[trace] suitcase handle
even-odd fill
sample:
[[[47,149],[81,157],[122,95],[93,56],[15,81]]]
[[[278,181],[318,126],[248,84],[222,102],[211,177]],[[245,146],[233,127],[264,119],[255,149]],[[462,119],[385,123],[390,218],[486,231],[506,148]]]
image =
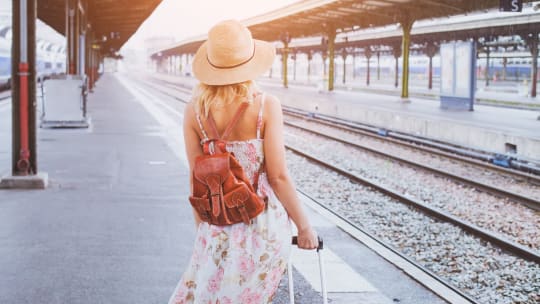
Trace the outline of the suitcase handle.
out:
[[[317,251],[324,249],[323,243],[323,239],[319,236],[318,237],[318,244]],[[298,245],[298,238],[297,236],[293,236],[292,239],[292,244],[294,245]]]
[[[326,282],[325,275],[323,258],[321,250],[323,249],[323,242],[322,238],[318,235],[318,245],[317,252],[319,259],[319,267],[321,283],[321,289],[323,301],[323,304],[328,304],[328,296],[326,288]],[[289,287],[289,291],[290,303],[294,304],[294,291],[292,273],[292,265],[290,259],[288,263]],[[298,237],[293,235],[292,240],[292,244],[297,246],[298,241]]]

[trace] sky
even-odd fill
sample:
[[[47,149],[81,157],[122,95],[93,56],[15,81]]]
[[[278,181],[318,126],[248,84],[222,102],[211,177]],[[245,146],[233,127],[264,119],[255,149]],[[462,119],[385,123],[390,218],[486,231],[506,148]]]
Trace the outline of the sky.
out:
[[[124,48],[144,48],[144,39],[154,36],[172,36],[176,41],[180,41],[195,36],[206,34],[212,25],[222,20],[231,19],[236,19],[241,20],[256,16],[288,5],[292,3],[299,2],[299,0],[191,0],[163,0],[153,13],[141,26],[126,44]]]
[[[241,20],[256,16],[283,7],[302,0],[162,0],[161,4],[157,7],[150,17],[141,25],[137,31],[124,46],[125,48],[144,49],[144,39],[154,36],[171,36],[177,41],[207,33],[211,26],[222,20],[231,19],[236,19]],[[10,13],[12,0],[0,0],[0,13]]]

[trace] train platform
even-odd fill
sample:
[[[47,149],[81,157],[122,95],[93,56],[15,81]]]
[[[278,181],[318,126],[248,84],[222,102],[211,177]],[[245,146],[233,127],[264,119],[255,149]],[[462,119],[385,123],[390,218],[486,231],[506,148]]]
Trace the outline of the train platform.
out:
[[[104,74],[93,93],[89,95],[88,108],[91,124],[89,129],[38,129],[38,163],[40,170],[49,174],[49,188],[42,190],[0,190],[0,303],[166,303],[190,257],[195,233],[190,206],[188,202],[189,178],[182,138],[182,105],[172,98],[142,86],[127,74]],[[441,299],[347,233],[337,228],[335,223],[314,209],[307,208],[315,227],[325,240],[326,270],[330,303],[407,303],[424,304],[445,303]],[[295,250],[293,260],[297,303],[319,303],[318,290],[317,264],[311,262],[316,253]],[[11,114],[9,101],[0,103],[0,172],[8,172],[11,153]],[[286,276],[273,303],[288,303]]]
[[[441,109],[439,102],[430,98],[410,97],[407,103],[402,102],[400,97],[392,94],[353,90],[335,90],[331,92],[323,92],[313,86],[290,84],[288,88],[284,88],[279,80],[262,77],[257,81],[261,87],[281,99],[283,104],[318,114],[323,114],[365,124],[390,131],[394,131],[468,148],[517,157],[526,161],[540,162],[540,134],[538,130],[540,123],[540,111],[478,105],[474,105],[474,111],[454,111]],[[179,84],[190,89],[197,81],[191,77],[153,73],[152,77]],[[484,87],[483,96],[497,98],[501,101],[511,102],[517,100],[537,104],[530,98],[502,92],[491,92]]]
[[[540,111],[540,99],[529,97],[530,84],[525,81],[492,81],[487,87],[484,80],[477,81],[477,90],[475,94],[475,104],[509,108],[535,110]],[[355,79],[353,83],[348,82],[344,84],[340,82],[335,84],[336,90],[340,90],[401,96],[401,83],[396,88],[393,81],[389,78],[372,81],[369,86],[366,86],[365,79]],[[410,96],[419,98],[439,100],[440,92],[440,87],[435,83],[432,89],[427,89],[427,80],[412,78],[409,83],[409,92]],[[322,82],[315,80],[300,79],[298,80],[289,80],[289,85],[310,87],[319,89],[322,88]],[[282,85],[281,79],[273,78],[262,78],[262,82],[268,82]]]

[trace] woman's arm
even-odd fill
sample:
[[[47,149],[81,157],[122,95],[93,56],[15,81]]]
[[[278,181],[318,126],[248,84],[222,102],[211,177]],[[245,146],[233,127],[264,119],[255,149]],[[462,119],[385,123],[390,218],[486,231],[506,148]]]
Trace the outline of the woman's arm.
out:
[[[193,177],[192,173],[196,157],[203,154],[202,149],[200,145],[200,140],[199,136],[197,132],[198,125],[196,121],[196,115],[192,103],[188,103],[185,108],[183,125],[184,137],[185,148],[189,166],[190,186],[190,193],[193,194]],[[202,221],[197,213],[194,208],[193,211],[194,216],[196,229]]]
[[[264,148],[267,174],[269,182],[278,198],[295,224],[298,230],[298,248],[309,249],[317,248],[318,244],[317,234],[313,229],[297,195],[295,187],[286,167],[285,150],[283,136],[283,118],[281,104],[274,96],[267,96],[265,103],[265,111]]]

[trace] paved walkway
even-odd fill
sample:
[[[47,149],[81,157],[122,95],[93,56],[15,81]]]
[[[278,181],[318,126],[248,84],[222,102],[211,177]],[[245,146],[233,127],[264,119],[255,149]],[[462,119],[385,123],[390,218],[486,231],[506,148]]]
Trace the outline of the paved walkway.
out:
[[[25,191],[0,189],[0,303],[94,303],[165,303],[189,257],[194,239],[194,226],[189,206],[182,203],[188,195],[188,173],[182,162],[167,146],[163,137],[164,129],[112,76],[103,76],[89,102],[89,112],[93,120],[92,129],[38,129],[38,162],[40,170],[49,173],[50,187],[45,190]],[[0,171],[7,172],[10,151],[8,110],[0,110]]]

